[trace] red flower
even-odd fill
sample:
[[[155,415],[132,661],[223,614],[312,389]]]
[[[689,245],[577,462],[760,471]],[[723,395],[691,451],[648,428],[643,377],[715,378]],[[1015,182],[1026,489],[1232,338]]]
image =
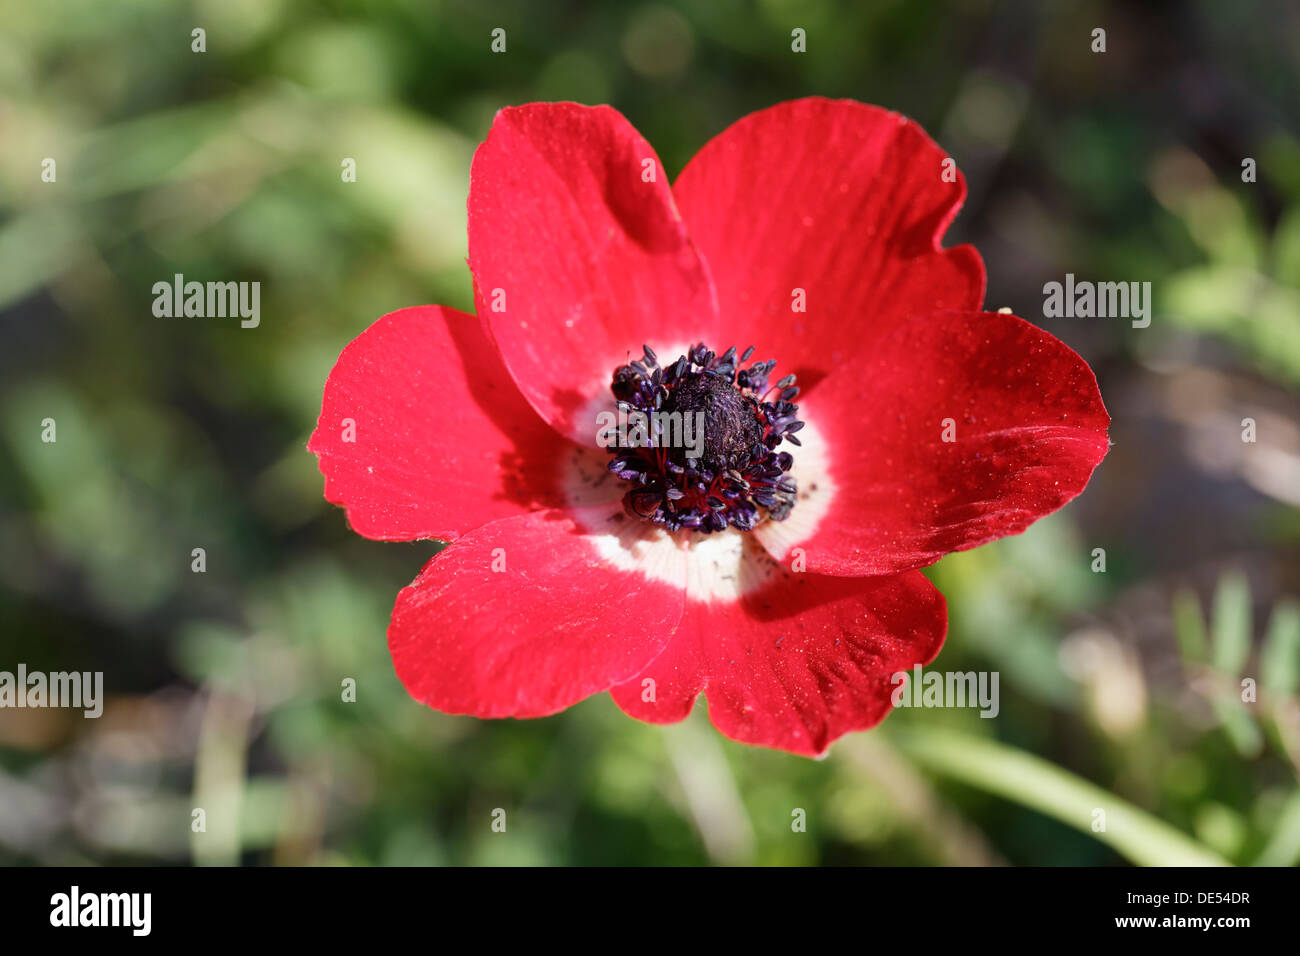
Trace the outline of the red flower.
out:
[[[1063,343],[1013,315],[981,312],[985,271],[973,247],[941,249],[938,241],[965,197],[964,180],[945,181],[945,156],[917,125],[896,114],[853,102],[806,98],[746,116],[703,148],[671,188],[651,147],[613,108],[541,103],[501,111],[472,165],[468,230],[479,317],[442,307],[406,308],[383,317],[345,348],[325,387],[322,412],[308,448],[319,456],[327,500],[344,506],[355,531],[380,541],[437,538],[450,542],[397,597],[388,635],[396,671],[413,696],[440,711],[489,717],[547,716],[606,689],[629,715],[659,724],[683,719],[703,691],[716,728],[736,740],[815,756],[843,733],[876,725],[890,709],[891,675],[935,658],[947,630],[945,601],[918,570],[946,554],[1018,532],[1079,494],[1108,448],[1107,417],[1090,367]],[[615,393],[627,409],[705,414],[704,450],[596,448],[597,412],[614,408]],[[730,345],[777,361],[746,365]]]

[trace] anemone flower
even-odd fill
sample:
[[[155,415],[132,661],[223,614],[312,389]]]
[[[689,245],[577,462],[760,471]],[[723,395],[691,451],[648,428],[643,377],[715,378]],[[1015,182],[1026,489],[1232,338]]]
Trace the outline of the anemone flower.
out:
[[[343,506],[356,533],[385,542],[434,538],[449,542],[397,596],[387,637],[397,673],[412,696],[439,711],[489,718],[547,716],[604,690],[632,717],[659,724],[682,720],[703,692],[716,729],[736,741],[818,756],[843,733],[874,726],[889,712],[893,676],[934,659],[947,632],[946,602],[919,570],[946,554],[1018,532],[1079,494],[1108,449],[1108,421],[1091,368],[1062,342],[1012,314],[981,311],[986,275],[976,250],[938,244],[966,194],[963,177],[913,121],[871,105],[814,98],[780,104],[744,118],[707,143],[671,186],[651,146],[615,109],[556,102],[501,110],[472,162],[467,236],[478,316],[436,305],[402,309],[382,317],[345,348],[326,383],[320,420],[308,446],[319,458],[327,500]]]

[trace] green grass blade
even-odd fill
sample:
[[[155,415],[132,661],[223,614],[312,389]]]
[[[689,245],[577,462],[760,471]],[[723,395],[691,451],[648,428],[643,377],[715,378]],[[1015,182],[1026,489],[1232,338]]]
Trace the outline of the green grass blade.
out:
[[[923,768],[1026,806],[1096,838],[1136,864],[1147,866],[1223,866],[1229,863],[1187,835],[1120,798],[1036,756],[995,741],[946,731],[909,729],[892,731],[890,736],[900,749]],[[1106,830],[1093,831],[1094,810],[1105,810]]]
[[[1262,687],[1271,694],[1286,696],[1296,693],[1300,680],[1300,605],[1288,600],[1277,603],[1273,611],[1260,660],[1260,675]]]
[[[1175,636],[1182,656],[1185,662],[1194,663],[1202,663],[1208,660],[1207,644],[1204,619],[1198,598],[1192,590],[1184,589],[1177,592],[1174,596],[1172,608],[1172,617]]]
[[[1212,631],[1214,667],[1230,678],[1240,676],[1250,651],[1251,629],[1252,623],[1249,585],[1243,576],[1234,573],[1225,575],[1219,581],[1214,601]]]

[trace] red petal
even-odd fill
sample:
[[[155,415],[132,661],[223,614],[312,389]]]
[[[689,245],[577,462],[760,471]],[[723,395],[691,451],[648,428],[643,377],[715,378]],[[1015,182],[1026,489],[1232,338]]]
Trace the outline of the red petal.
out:
[[[434,557],[412,584],[398,594],[389,629],[389,644],[397,674],[413,697],[440,711],[484,717],[536,717],[555,713],[594,693],[601,692],[639,672],[664,648],[680,618],[683,601],[682,582],[651,581],[637,572],[617,567],[603,555],[596,537],[612,534],[583,511],[582,517],[551,511],[499,520],[467,534]]]
[[[673,190],[693,240],[706,259],[717,290],[722,330],[712,348],[757,346],[759,358],[777,358],[779,375],[794,372],[809,383],[909,316],[947,309],[979,309],[983,300],[986,276],[978,253],[968,245],[940,252],[939,240],[966,196],[964,177],[943,181],[945,153],[914,123],[895,113],[853,101],[810,98],[780,104],[743,118],[709,142],[684,169]],[[795,289],[804,289],[806,312],[793,312]]]
[[[821,754],[838,736],[877,725],[891,709],[891,675],[931,661],[941,648],[948,621],[942,595],[918,572],[882,578],[850,579],[787,572],[736,602],[688,603],[680,631],[661,655],[632,680],[612,690],[616,702],[630,715],[654,723],[674,722],[686,716],[698,692],[706,693],[711,721],[724,735],[739,741],[811,756]],[[652,685],[655,700],[645,700]]]
[[[711,284],[676,210],[667,179],[651,146],[612,108],[559,104],[536,104],[502,110],[473,160],[469,201],[469,253],[483,315],[517,384],[536,410],[562,432],[586,444],[593,443],[597,425],[584,414],[583,404],[596,393],[607,395],[612,369],[640,355],[642,344],[663,348],[696,339],[711,326],[716,312]],[[653,168],[656,182],[643,182],[643,169]]]
[[[379,319],[345,348],[327,379],[319,421],[307,447],[318,456],[327,500],[345,507],[354,531],[378,540],[450,539],[497,518],[544,508],[558,501],[556,461],[571,445],[539,419],[519,394],[476,318],[449,308],[430,306],[398,310]],[[355,423],[355,441],[344,441],[347,418]]]
[[[829,479],[797,504],[788,522],[765,525],[759,538],[780,560],[794,559],[793,547],[802,548],[808,571],[849,575],[886,574],[928,565],[943,555],[1021,531],[1079,494],[1108,450],[1108,419],[1093,372],[1082,358],[1053,336],[1008,313],[944,313],[912,320],[822,381],[800,406],[821,431],[829,454]],[[952,442],[944,442],[945,419],[952,419]],[[808,527],[808,516],[819,516],[814,527]]]

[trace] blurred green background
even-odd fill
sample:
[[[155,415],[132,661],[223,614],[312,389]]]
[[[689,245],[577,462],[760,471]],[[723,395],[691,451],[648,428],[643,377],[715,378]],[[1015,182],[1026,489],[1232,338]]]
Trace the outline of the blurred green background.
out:
[[[0,861],[14,863],[536,864],[645,863],[1141,864],[1212,859],[1291,866],[1300,861],[1300,610],[1300,142],[1300,8],[1293,3],[687,2],[642,3],[384,2],[377,0],[0,0],[0,668],[104,670],[109,701],[99,721],[61,710],[0,711]],[[1082,498],[1021,536],[943,560],[931,573],[949,600],[953,627],[936,668],[1000,672],[1001,714],[989,721],[973,710],[902,711],[815,761],[734,745],[709,730],[704,713],[666,730],[626,719],[604,694],[548,720],[485,722],[439,715],[411,701],[393,674],[384,637],[391,602],[437,546],[370,543],[349,532],[305,449],[327,373],[342,347],[383,312],[432,301],[472,310],[464,211],[471,154],[500,106],[554,98],[615,105],[646,135],[674,174],[707,139],[747,112],[807,93],[850,97],[900,110],[922,123],[966,172],[971,194],[947,241],[976,243],[989,269],[988,308],[1007,307],[1056,333],[1093,363],[1113,419],[1113,449]],[[234,320],[154,318],[151,286],[179,271],[189,278],[262,281],[261,327],[242,331]],[[1115,319],[1042,319],[1042,285],[1064,277],[1153,282],[1156,310],[1148,330]],[[492,28],[507,29],[507,53],[490,52]],[[191,833],[191,807],[207,810],[207,832]],[[807,30],[807,54],[791,53],[792,28]],[[1258,700],[1241,702],[1241,678],[1258,680]],[[340,182],[343,158],[357,159],[357,183]],[[207,549],[207,573],[190,572],[194,547]],[[340,702],[340,681],[357,680],[357,702]],[[1257,421],[1257,443],[1241,442],[1241,419]],[[1090,52],[1093,28],[1107,30],[1107,52]],[[42,419],[57,420],[57,443],[41,442]],[[489,827],[496,807],[508,811],[505,835]],[[206,53],[191,52],[193,28],[206,29]],[[44,158],[57,160],[57,182],[41,181]],[[1245,157],[1257,160],[1257,182],[1240,178]],[[1093,548],[1106,549],[1106,573],[1093,572]]]

